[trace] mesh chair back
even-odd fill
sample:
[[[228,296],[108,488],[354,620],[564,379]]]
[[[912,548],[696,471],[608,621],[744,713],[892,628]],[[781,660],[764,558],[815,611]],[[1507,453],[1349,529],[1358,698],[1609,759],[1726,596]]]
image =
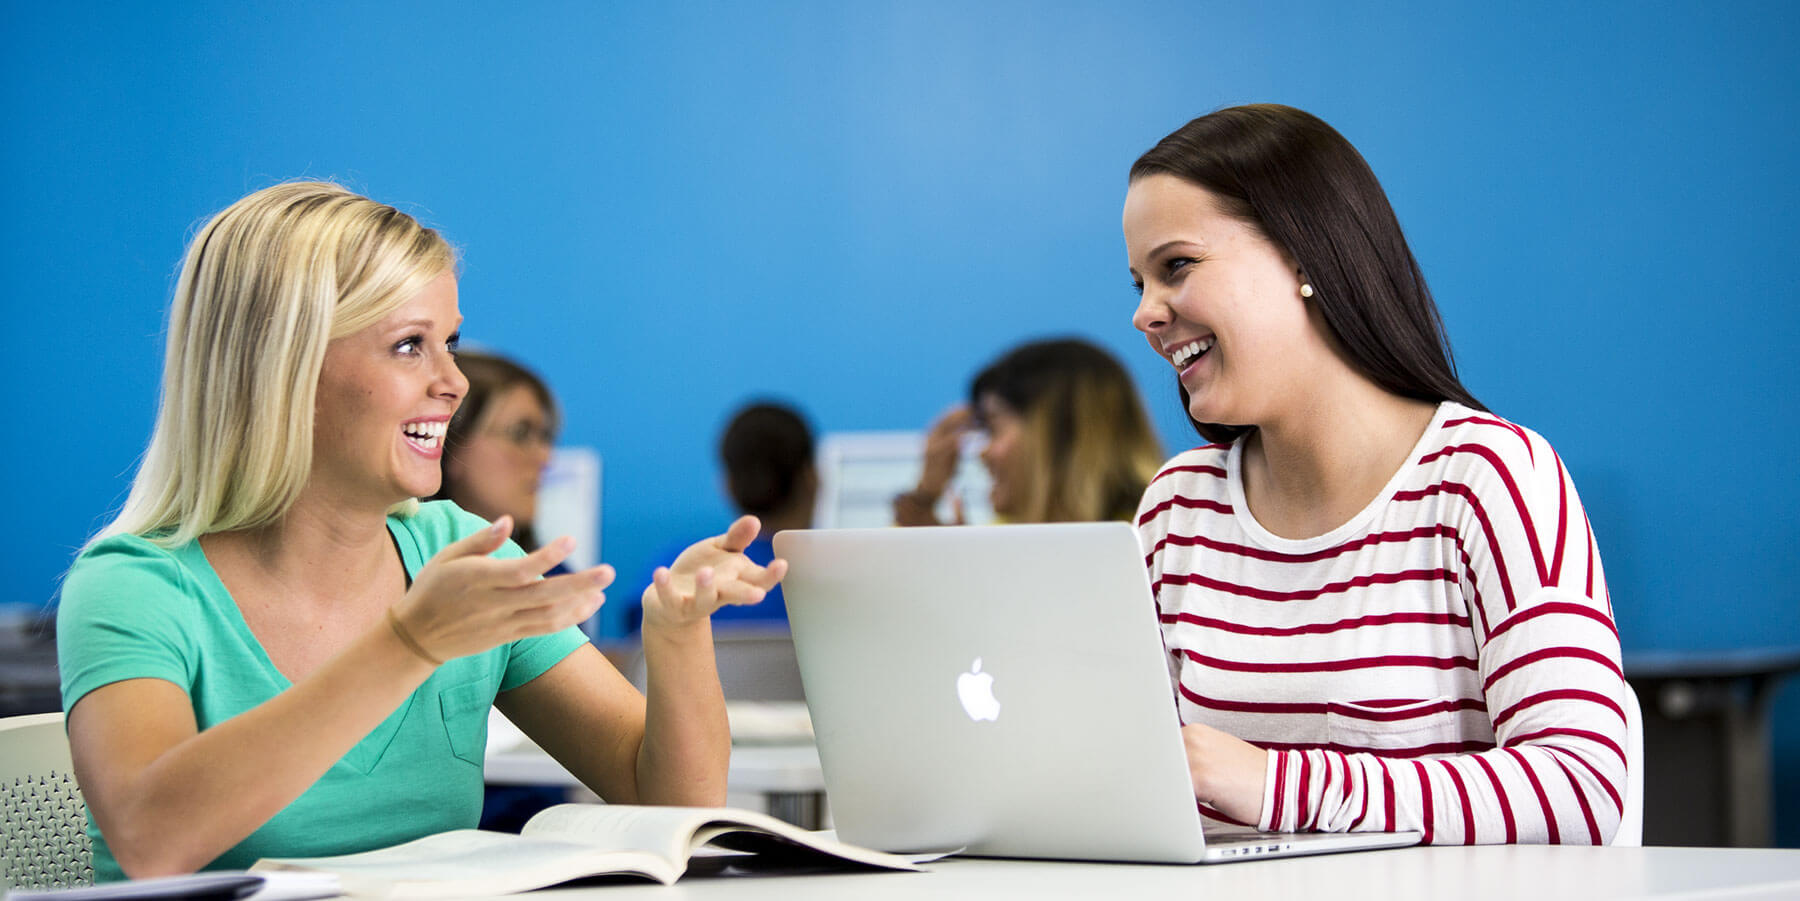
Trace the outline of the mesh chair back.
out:
[[[0,718],[0,849],[0,888],[58,888],[88,885],[93,882],[91,847],[86,831],[85,804],[76,782],[61,712]]]

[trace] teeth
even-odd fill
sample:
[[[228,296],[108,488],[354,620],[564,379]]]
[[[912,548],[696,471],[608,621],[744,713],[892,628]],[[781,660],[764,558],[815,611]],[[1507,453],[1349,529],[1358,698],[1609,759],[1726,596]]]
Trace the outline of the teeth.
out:
[[[441,441],[447,428],[447,422],[417,422],[404,424],[403,432],[407,437],[423,447],[430,448],[437,446]]]
[[[1182,368],[1190,360],[1212,347],[1215,341],[1212,337],[1193,341],[1174,350],[1170,355],[1171,362],[1178,368]]]

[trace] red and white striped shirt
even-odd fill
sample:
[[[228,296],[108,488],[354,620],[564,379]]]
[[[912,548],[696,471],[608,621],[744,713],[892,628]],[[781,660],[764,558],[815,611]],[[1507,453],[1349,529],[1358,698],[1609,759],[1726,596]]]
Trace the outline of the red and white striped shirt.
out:
[[[1618,827],[1625,784],[1623,691],[1618,638],[1591,529],[1563,463],[1541,436],[1488,413],[1443,402],[1407,462],[1366,510],[1327,534],[1299,541],[1277,537],[1256,523],[1243,499],[1242,442],[1191,449],[1168,462],[1146,491],[1138,516],[1182,723],[1204,722],[1269,750],[1261,829],[1288,831],[1421,831],[1436,843],[1606,842]]]

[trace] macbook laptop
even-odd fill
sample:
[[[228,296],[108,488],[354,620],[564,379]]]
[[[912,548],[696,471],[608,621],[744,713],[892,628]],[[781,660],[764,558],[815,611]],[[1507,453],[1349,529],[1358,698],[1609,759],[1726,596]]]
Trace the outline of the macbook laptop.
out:
[[[785,531],[774,536],[775,551],[791,563],[783,590],[835,825],[842,840],[892,852],[1115,861],[1197,863],[1416,844],[1419,833],[1281,834],[1234,832],[1206,835],[1194,800],[1158,624],[1136,532],[1127,523],[1102,523]]]

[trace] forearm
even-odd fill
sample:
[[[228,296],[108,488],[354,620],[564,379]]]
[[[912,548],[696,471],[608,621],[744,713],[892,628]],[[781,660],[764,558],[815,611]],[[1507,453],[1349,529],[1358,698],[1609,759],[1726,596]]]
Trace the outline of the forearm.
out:
[[[108,755],[133,773],[114,782],[101,772],[89,802],[116,858],[129,876],[142,877],[195,871],[231,848],[294,801],[406,699],[432,673],[432,667],[409,652],[385,627],[372,630],[299,682],[263,704],[205,730],[179,740],[145,761],[130,761],[129,753]],[[95,710],[98,719],[86,722],[79,704],[70,737],[77,744],[90,737],[118,746],[160,746],[156,738],[130,732],[146,725]]]
[[[1525,745],[1479,753],[1419,759],[1404,759],[1318,749],[1276,752],[1268,817],[1260,826],[1279,831],[1421,831],[1427,843],[1472,844],[1507,843],[1607,843],[1619,825],[1619,810],[1604,784],[1572,748],[1540,745]]]
[[[713,806],[724,804],[730,755],[729,725],[716,666],[710,621],[703,620],[678,628],[646,628],[643,641],[646,666],[646,708],[644,734],[636,760],[638,803]]]

